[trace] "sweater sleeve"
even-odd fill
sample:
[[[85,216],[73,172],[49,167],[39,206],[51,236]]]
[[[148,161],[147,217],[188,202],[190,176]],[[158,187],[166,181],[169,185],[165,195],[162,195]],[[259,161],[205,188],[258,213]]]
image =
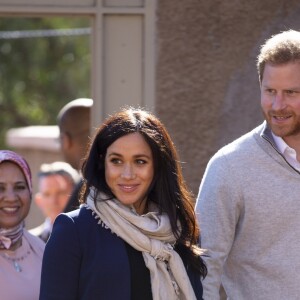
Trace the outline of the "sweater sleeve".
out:
[[[64,214],[60,214],[56,219],[51,236],[46,245],[43,259],[41,281],[40,296],[39,300],[73,300],[78,299],[78,294],[79,278],[81,257],[79,240],[75,223],[73,218]]]
[[[208,272],[207,276],[203,281],[203,287],[204,291],[203,298],[207,300],[216,300],[220,299],[219,293],[221,282],[221,278],[224,263],[231,248],[235,234],[235,230],[239,216],[240,204],[239,206],[240,199],[237,186],[238,184],[234,178],[228,161],[219,153],[212,158],[208,164],[201,183],[195,207],[197,218],[200,226],[201,236],[201,247],[207,250],[206,254],[203,258],[206,264]]]

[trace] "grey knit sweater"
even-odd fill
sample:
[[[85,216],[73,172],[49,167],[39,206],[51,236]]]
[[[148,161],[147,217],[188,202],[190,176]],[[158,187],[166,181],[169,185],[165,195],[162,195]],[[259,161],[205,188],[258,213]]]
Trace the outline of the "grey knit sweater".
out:
[[[219,300],[219,290],[221,279],[229,299],[236,300],[252,300],[300,299],[300,175],[284,158],[277,150],[267,126],[264,123],[252,131],[219,150],[209,162],[200,186],[196,207],[196,211],[201,230],[201,246],[208,250],[208,256],[204,258],[208,268],[208,276],[203,280],[205,300]]]

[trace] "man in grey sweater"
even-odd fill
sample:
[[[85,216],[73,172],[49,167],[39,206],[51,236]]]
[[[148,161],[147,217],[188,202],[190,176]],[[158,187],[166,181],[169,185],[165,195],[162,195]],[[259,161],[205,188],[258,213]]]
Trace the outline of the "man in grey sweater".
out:
[[[207,250],[206,262],[208,269],[208,276],[203,280],[205,300],[216,300],[220,298],[219,291],[222,284],[229,299],[238,300],[253,300],[300,299],[300,147],[300,32],[289,30],[271,37],[262,47],[257,61],[261,90],[261,106],[266,121],[250,132],[219,150],[210,160],[201,183],[195,210],[197,214],[201,230],[201,247]]]

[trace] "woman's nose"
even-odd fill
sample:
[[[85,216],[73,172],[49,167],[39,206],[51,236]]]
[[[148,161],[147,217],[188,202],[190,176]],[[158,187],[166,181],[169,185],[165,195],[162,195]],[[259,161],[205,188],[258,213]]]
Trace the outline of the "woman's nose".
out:
[[[4,195],[7,200],[15,200],[17,196],[16,193],[13,188],[6,188]]]
[[[125,179],[133,179],[135,178],[135,174],[134,169],[131,165],[125,165],[122,171],[121,177]]]

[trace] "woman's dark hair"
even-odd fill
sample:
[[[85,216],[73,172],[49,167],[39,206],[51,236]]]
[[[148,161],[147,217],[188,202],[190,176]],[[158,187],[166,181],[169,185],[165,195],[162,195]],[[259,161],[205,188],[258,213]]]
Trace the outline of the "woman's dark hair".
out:
[[[83,163],[82,171],[84,183],[81,195],[81,202],[85,202],[91,186],[95,187],[98,192],[102,192],[111,198],[114,196],[107,184],[105,178],[105,158],[108,147],[121,137],[133,133],[140,133],[148,144],[152,152],[154,167],[154,177],[148,192],[147,202],[152,201],[158,205],[160,212],[166,213],[169,217],[173,233],[177,239],[177,247],[180,252],[185,255],[190,265],[196,269],[202,276],[206,276],[206,268],[199,255],[196,250],[199,240],[199,229],[197,225],[192,199],[192,195],[188,190],[184,181],[176,149],[164,125],[152,114],[142,109],[128,108],[117,113],[105,120],[103,124],[98,128]]]

